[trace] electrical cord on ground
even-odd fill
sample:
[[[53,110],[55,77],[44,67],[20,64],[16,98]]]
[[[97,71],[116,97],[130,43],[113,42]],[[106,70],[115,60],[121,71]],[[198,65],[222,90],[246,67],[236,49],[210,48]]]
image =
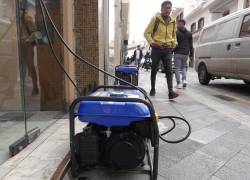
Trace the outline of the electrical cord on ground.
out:
[[[181,117],[173,116],[159,116],[159,119],[168,119],[172,121],[173,122],[173,126],[168,130],[166,132],[160,133],[160,139],[165,142],[168,143],[175,144],[180,143],[184,141],[190,136],[191,132],[191,127],[188,121],[185,119]],[[185,137],[182,138],[178,140],[172,140],[174,141],[168,140],[167,139],[162,136],[164,136],[168,134],[174,130],[176,126],[175,119],[177,119],[183,121],[188,127],[188,132]]]
[[[134,88],[139,91],[147,98],[149,102],[153,107],[153,104],[151,100],[145,92],[140,88],[122,79],[117,77],[94,65],[89,62],[81,57],[70,48],[67,43],[62,36],[55,25],[45,4],[43,0],[39,0],[39,5],[42,13],[43,19],[43,23],[45,27],[47,38],[48,36],[48,41],[50,48],[60,67],[69,79],[76,89],[79,95],[81,95],[79,90],[78,88],[67,72],[65,70],[61,62],[62,62],[57,56],[54,50],[50,37],[47,25],[45,19],[45,14],[46,14],[51,24],[53,29],[55,30],[56,34],[59,38],[63,44],[74,57],[78,60],[100,72],[119,81],[124,83],[129,86]],[[191,127],[189,123],[185,119],[181,113],[182,117],[170,116],[160,116],[159,119],[169,119],[173,124],[173,125],[170,129],[165,132],[164,132],[159,135],[160,139],[167,143],[179,143],[184,141],[190,136],[191,132]],[[163,137],[164,136],[168,134],[174,130],[176,126],[175,119],[177,119],[183,121],[187,124],[188,128],[188,132],[186,136],[185,137],[175,141],[168,140]]]

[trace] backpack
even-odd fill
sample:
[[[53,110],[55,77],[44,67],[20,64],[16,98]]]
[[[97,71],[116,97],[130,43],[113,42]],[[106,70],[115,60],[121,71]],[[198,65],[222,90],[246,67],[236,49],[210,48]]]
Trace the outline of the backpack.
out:
[[[154,37],[154,36],[157,31],[159,26],[160,20],[157,16],[155,22],[154,27],[152,33],[152,37]],[[174,20],[173,25],[173,29],[172,36],[175,32],[175,24],[176,24]]]

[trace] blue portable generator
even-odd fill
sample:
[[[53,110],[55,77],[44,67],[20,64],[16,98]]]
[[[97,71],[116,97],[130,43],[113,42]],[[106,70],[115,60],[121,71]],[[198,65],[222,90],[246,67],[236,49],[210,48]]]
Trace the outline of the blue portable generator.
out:
[[[90,96],[77,98],[72,104],[70,108],[70,137],[71,159],[71,172],[74,177],[76,177],[81,173],[90,169],[103,168],[118,172],[122,172],[126,171],[131,172],[146,174],[150,176],[149,180],[156,180],[158,171],[159,136],[159,132],[154,109],[150,103],[146,100],[144,95],[138,90],[128,86],[99,86]],[[86,126],[81,133],[75,134],[75,119],[79,119],[80,122],[86,123]]]
[[[120,66],[116,66],[115,71],[115,76],[134,85],[137,86],[138,86],[138,68],[137,66],[127,65],[118,65]],[[126,85],[125,83],[120,81],[116,79],[115,81],[115,85]]]

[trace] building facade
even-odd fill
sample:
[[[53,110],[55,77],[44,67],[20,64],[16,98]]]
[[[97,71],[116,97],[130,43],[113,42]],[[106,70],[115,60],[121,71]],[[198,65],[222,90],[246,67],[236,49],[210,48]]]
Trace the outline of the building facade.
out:
[[[171,15],[175,18],[177,19],[175,20],[184,19],[184,8],[175,8],[172,12],[173,13]]]
[[[229,14],[237,11],[238,10],[250,7],[250,5],[249,0],[208,0],[201,3],[192,11],[186,16],[185,17],[186,22],[186,26],[193,34],[194,43],[194,47],[196,46],[199,36],[200,31],[203,27],[212,22],[220,18]]]
[[[110,0],[109,3],[109,17],[110,15],[109,22],[109,57],[107,70],[111,73],[114,74],[115,67],[123,62],[124,56],[126,56],[128,43],[129,35],[129,28],[130,0]],[[113,84],[115,79],[111,78],[107,78],[109,84]]]

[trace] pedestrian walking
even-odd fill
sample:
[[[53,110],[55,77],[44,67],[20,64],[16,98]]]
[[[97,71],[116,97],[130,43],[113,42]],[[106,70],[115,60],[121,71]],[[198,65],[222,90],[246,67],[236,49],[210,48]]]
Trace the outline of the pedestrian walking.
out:
[[[146,39],[152,48],[151,57],[152,61],[151,82],[151,87],[150,96],[155,96],[156,92],[155,85],[156,81],[156,77],[160,61],[162,61],[164,66],[167,79],[168,88],[169,94],[168,93],[169,99],[173,99],[179,96],[176,92],[173,91],[173,82],[172,61],[173,49],[177,46],[176,31],[176,23],[175,19],[170,16],[172,9],[172,5],[171,1],[164,1],[161,5],[161,12],[156,14],[151,20],[145,31],[144,35]]]
[[[180,89],[185,88],[187,85],[187,79],[188,59],[189,55],[191,60],[193,56],[193,44],[192,33],[188,31],[185,27],[185,20],[178,20],[177,23],[177,33],[176,31],[177,37],[177,42],[178,44],[174,52],[174,61],[176,70],[175,71],[175,75],[177,83],[177,88]]]
[[[142,66],[142,68],[146,69],[147,72],[150,68],[151,70],[152,64],[150,52],[150,48],[146,53],[144,57],[145,60]]]
[[[139,70],[141,62],[141,61],[143,57],[142,49],[141,49],[140,45],[138,45],[136,50],[134,52],[133,58],[135,62],[135,63],[138,67]]]

